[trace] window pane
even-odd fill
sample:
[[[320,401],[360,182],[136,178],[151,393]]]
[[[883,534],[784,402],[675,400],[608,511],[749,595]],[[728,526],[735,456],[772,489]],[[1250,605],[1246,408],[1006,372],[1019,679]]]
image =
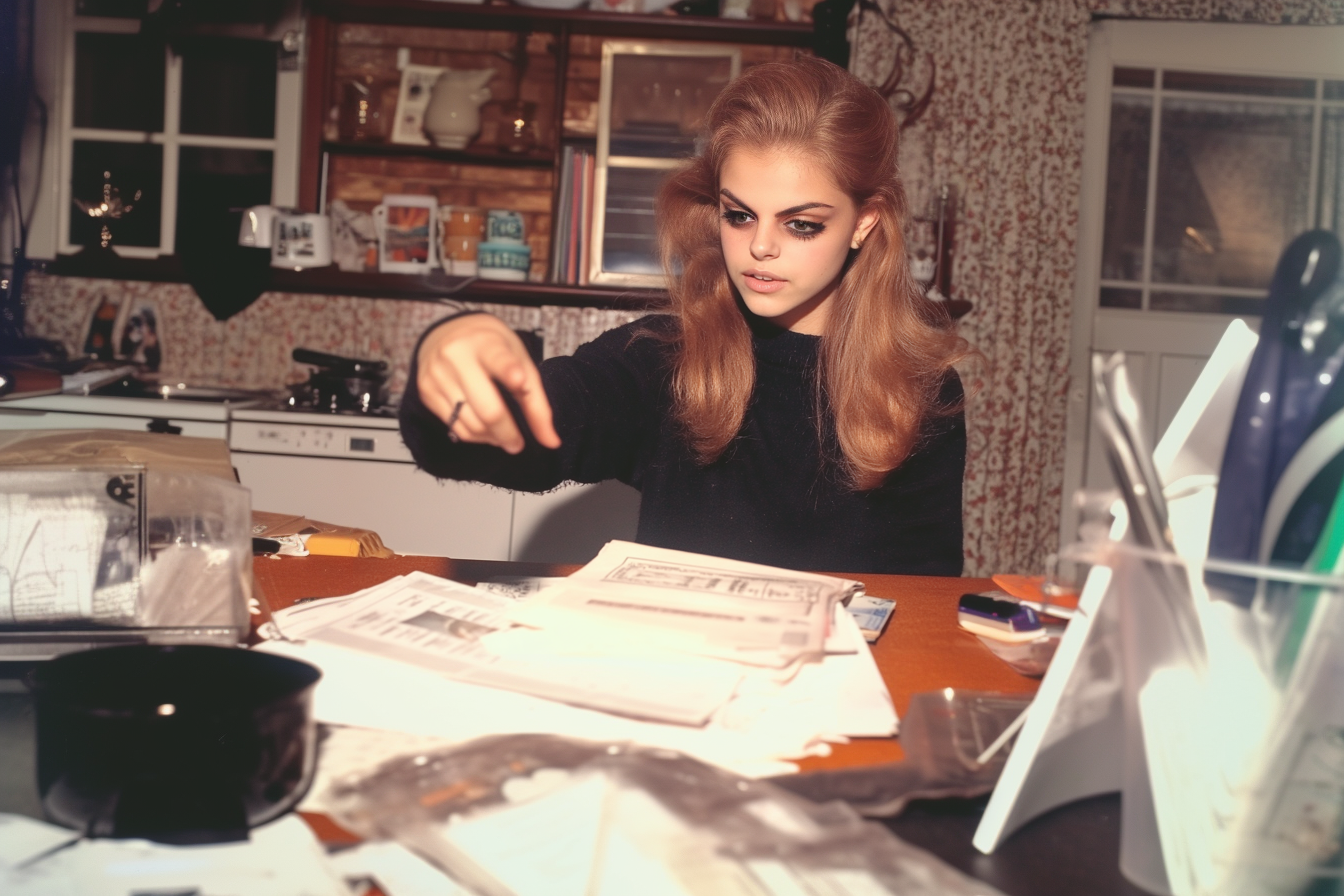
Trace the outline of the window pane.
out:
[[[1344,81],[1333,80],[1329,80],[1324,83],[1323,95],[1326,100],[1335,100],[1344,99]]]
[[[183,133],[262,138],[274,137],[276,78],[276,45],[266,41],[220,38],[197,38],[183,43],[179,47],[182,57],[182,92],[181,129]]]
[[[165,60],[163,44],[139,35],[125,34],[106,34],[81,32],[75,35],[74,126],[81,127],[159,132],[163,129]]]
[[[1100,300],[1099,304],[1103,307],[1138,309],[1142,308],[1142,290],[1110,287],[1102,287],[1100,291]]]
[[[1309,108],[1256,103],[1181,100],[1166,100],[1162,108],[1152,275],[1155,282],[1266,288],[1284,245],[1307,227],[1312,112]]]
[[[651,157],[677,157],[693,155],[695,136],[700,130],[709,105],[731,76],[731,59],[725,56],[680,56],[656,54],[642,55],[622,53],[615,56],[612,63],[612,91],[609,154]]]
[[[1344,232],[1344,196],[1344,109],[1328,109],[1323,113],[1319,199],[1319,226],[1339,234]]]
[[[1315,97],[1315,79],[1265,77],[1237,74],[1218,74],[1195,72],[1167,71],[1163,75],[1163,89],[1221,93],[1231,93],[1257,96],[1311,99]]]
[[[1264,299],[1241,296],[1229,296],[1210,293],[1184,293],[1155,291],[1150,294],[1150,310],[1167,311],[1178,311],[1253,316],[1261,316],[1264,312]]]
[[[112,235],[112,245],[151,247],[160,246],[160,227],[163,148],[157,144],[76,140],[73,145],[71,195],[74,200],[97,204],[104,195],[105,174],[110,174],[110,183],[130,209],[119,219],[106,220]],[[97,220],[82,212],[77,205],[71,209],[69,241],[77,245],[91,245],[97,242],[103,221]]]
[[[1113,86],[1120,86],[1150,88],[1154,86],[1155,78],[1153,69],[1145,69],[1117,67],[1113,70]]]
[[[1112,104],[1102,267],[1102,278],[1110,280],[1141,280],[1143,271],[1143,253],[1150,142],[1152,102],[1150,98],[1115,95]]]
[[[603,270],[624,273],[657,274],[662,272],[657,248],[653,201],[658,187],[667,172],[659,169],[608,168],[608,173],[602,254]]]
[[[269,204],[271,200],[273,158],[270,151],[205,147],[182,147],[179,152],[178,208],[176,237],[179,248],[199,244],[203,241],[224,247],[236,243],[240,210],[255,205]]]
[[[146,14],[148,6],[148,0],[76,0],[76,15],[85,16],[131,18],[140,18]]]

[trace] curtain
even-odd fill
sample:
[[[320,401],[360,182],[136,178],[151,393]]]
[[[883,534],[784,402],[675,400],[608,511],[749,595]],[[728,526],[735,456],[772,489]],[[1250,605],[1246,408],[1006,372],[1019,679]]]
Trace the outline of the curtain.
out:
[[[922,214],[941,184],[951,184],[958,193],[956,244],[951,298],[970,300],[975,307],[960,323],[960,331],[989,361],[980,391],[969,400],[967,414],[969,445],[964,501],[966,574],[1039,573],[1059,543],[1072,311],[1081,172],[1088,25],[1094,16],[1303,24],[1344,24],[1344,0],[888,0],[875,1],[909,35],[918,52],[909,72],[917,87],[936,63],[931,105],[902,133],[901,169],[914,213]],[[851,19],[851,69],[867,83],[882,84],[891,69],[897,42],[876,11],[856,7]]]

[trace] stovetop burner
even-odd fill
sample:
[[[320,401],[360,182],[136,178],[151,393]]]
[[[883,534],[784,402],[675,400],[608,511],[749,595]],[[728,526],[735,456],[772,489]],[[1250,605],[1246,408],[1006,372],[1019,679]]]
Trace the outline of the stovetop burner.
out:
[[[310,381],[289,386],[291,394],[280,403],[279,409],[307,413],[378,417],[396,417],[397,407],[384,397],[380,399],[367,392],[352,394],[346,391],[325,387]]]
[[[287,408],[316,413],[352,414],[370,416],[395,416],[395,409],[389,407],[386,362],[347,358],[296,347],[292,354],[294,361],[311,365],[315,368],[307,381],[289,387],[290,395],[286,402]]]

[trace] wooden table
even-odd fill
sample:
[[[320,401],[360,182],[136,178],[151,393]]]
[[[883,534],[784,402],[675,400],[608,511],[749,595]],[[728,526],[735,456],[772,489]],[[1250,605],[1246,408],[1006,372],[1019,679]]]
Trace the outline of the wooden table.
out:
[[[1124,879],[1117,868],[1120,827],[1119,797],[1114,794],[1079,801],[1049,812],[1024,826],[991,856],[981,855],[970,843],[987,798],[912,802],[900,815],[882,822],[902,839],[926,849],[962,871],[1014,896],[1143,896],[1143,892]],[[872,651],[899,713],[904,714],[912,694],[949,688],[1033,693],[1039,681],[1017,674],[956,625],[956,604],[960,594],[993,587],[989,579],[862,575],[868,593],[897,600],[896,614]],[[578,567],[405,556],[382,560],[309,556],[305,558],[258,556],[253,564],[259,589],[273,609],[284,608],[300,598],[344,595],[416,569],[471,584],[502,575],[564,575]],[[872,738],[836,746],[831,756],[800,761],[803,770],[852,767],[900,760],[903,755],[898,739]],[[330,821],[309,817],[319,830]],[[323,835],[339,837],[338,829]]]
[[[1039,681],[1017,673],[956,624],[957,600],[962,593],[994,588],[990,579],[878,575],[849,576],[864,582],[867,594],[896,600],[896,612],[884,634],[873,647],[873,654],[899,714],[903,715],[913,694],[949,688],[1020,693],[1034,693]],[[496,576],[539,575],[566,575],[578,567],[489,561],[474,561],[422,556],[401,556],[386,560],[357,558],[258,556],[254,564],[255,578],[271,610],[281,609],[302,598],[342,596],[416,569],[471,585]],[[803,770],[869,765],[900,760],[904,755],[897,738],[857,738],[848,744],[836,745],[829,757],[805,758],[798,763]]]

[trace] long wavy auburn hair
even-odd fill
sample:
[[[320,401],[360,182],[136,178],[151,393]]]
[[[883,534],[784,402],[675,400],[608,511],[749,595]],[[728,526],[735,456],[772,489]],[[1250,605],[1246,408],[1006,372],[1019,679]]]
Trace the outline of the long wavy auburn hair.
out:
[[[883,97],[838,66],[807,56],[790,63],[765,63],[750,68],[723,89],[708,113],[702,152],[665,179],[656,201],[662,261],[668,276],[671,310],[679,321],[672,385],[675,412],[697,461],[708,465],[720,456],[740,431],[756,378],[751,332],[728,274],[720,243],[719,173],[733,151],[782,151],[817,164],[859,208],[876,210],[878,219],[859,250],[852,251],[832,297],[820,348],[816,419],[826,445],[824,408],[830,410],[844,474],[858,490],[874,488],[911,453],[926,415],[956,410],[936,406],[944,373],[973,350],[952,331],[945,310],[925,298],[910,272],[901,228],[908,211],[897,167],[898,134],[894,118]]]

